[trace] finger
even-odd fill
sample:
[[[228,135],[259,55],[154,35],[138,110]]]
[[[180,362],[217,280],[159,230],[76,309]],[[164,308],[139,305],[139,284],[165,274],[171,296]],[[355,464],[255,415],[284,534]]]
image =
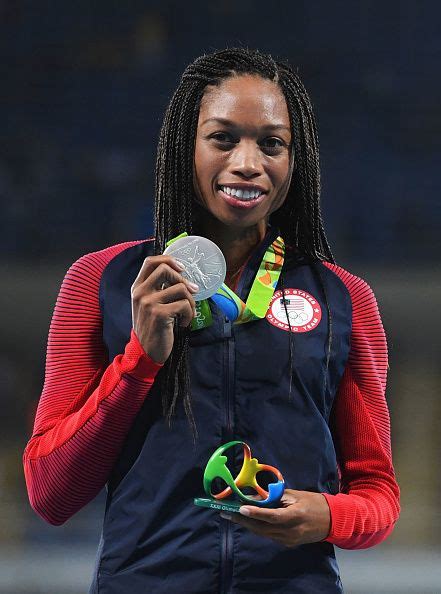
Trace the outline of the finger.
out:
[[[184,299],[182,300],[167,304],[159,304],[159,310],[164,317],[169,319],[169,323],[174,323],[177,317],[179,327],[187,327],[192,321],[194,316],[193,311],[194,311],[190,304],[188,300]]]
[[[152,273],[152,272],[162,264],[166,264],[180,274],[184,269],[180,263],[174,258],[170,256],[162,255],[157,256],[152,256],[145,258],[143,263],[133,284],[138,285],[145,281]]]
[[[199,289],[199,287],[187,279],[179,272],[170,267],[168,263],[163,262],[154,268],[150,275],[146,279],[136,286],[136,289],[140,291],[151,289],[158,291],[161,290],[164,284],[168,287],[179,283],[183,283],[188,287],[191,292],[196,293]]]
[[[182,281],[181,283],[165,288],[160,292],[159,299],[159,303],[170,303],[178,301],[184,299],[188,300],[193,311],[196,316],[196,303],[186,284]]]
[[[289,505],[297,502],[306,494],[304,493],[308,494],[308,492],[301,491],[285,488],[282,496],[280,501],[281,505]]]
[[[271,524],[280,524],[292,519],[291,516],[286,514],[286,508],[265,508],[256,506],[252,506],[242,505],[239,509],[239,514],[255,520],[261,521]]]

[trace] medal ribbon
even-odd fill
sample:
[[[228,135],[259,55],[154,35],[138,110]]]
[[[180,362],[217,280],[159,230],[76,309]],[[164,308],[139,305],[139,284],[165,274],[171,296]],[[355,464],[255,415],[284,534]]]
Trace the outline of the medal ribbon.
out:
[[[230,288],[224,282],[211,298],[230,320],[235,324],[240,324],[259,319],[265,316],[279,279],[284,260],[285,250],[285,244],[282,237],[278,236],[266,250],[254,279],[248,298],[245,302]],[[196,301],[196,316],[192,321],[192,331],[212,325],[211,311],[207,300]],[[185,232],[166,242],[166,248],[176,240],[189,235]]]

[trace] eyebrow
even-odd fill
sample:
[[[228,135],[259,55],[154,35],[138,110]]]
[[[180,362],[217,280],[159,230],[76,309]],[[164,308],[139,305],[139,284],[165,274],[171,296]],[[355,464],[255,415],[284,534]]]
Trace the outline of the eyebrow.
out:
[[[213,122],[217,122],[226,126],[235,127],[237,127],[237,124],[227,119],[223,118],[218,118],[212,117],[214,118],[209,118],[204,121],[203,121],[201,125],[205,125],[206,123]],[[289,131],[287,132],[291,132],[290,128],[282,124],[270,124],[263,126],[264,127],[262,128],[275,130],[279,129],[283,129]]]

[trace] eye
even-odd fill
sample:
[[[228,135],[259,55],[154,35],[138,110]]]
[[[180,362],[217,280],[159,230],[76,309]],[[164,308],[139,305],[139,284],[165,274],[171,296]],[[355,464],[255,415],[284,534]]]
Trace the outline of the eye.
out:
[[[231,134],[230,134],[226,132],[218,132],[213,134],[212,133],[211,138],[212,138],[221,144],[225,145],[234,143],[235,141]]]
[[[268,137],[263,140],[260,144],[265,151],[271,154],[275,154],[279,152],[286,147],[286,143],[282,139],[275,137]]]

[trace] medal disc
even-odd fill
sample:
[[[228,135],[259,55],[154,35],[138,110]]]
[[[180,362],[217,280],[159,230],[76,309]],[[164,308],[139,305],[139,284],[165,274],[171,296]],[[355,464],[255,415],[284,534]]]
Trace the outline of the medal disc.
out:
[[[201,301],[210,297],[215,294],[225,280],[226,272],[226,264],[224,256],[221,250],[215,243],[208,239],[200,236],[187,236],[176,240],[165,249],[164,254],[171,256],[184,265],[186,269],[181,272],[185,278],[199,286],[199,291],[192,297],[197,301]]]

